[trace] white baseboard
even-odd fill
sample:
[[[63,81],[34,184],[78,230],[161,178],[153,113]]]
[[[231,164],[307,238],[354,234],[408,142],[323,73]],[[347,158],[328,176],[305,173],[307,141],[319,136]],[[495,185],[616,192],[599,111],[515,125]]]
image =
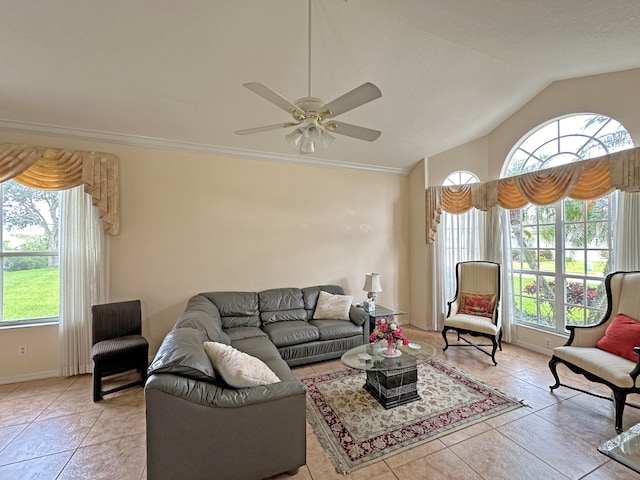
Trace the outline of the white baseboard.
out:
[[[541,347],[537,345],[525,342],[520,341],[516,341],[511,344],[513,344],[519,346],[538,353],[543,354],[550,357],[552,356],[552,349],[548,348]]]
[[[54,370],[50,371],[47,371],[30,373],[25,375],[21,375],[5,377],[0,377],[0,385],[15,383],[19,383],[28,381],[44,379],[49,378],[60,377],[61,375],[59,370]]]

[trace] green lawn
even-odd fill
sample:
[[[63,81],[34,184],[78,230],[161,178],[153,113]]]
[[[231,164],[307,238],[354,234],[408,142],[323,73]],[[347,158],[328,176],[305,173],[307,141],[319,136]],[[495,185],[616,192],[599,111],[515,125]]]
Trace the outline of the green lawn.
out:
[[[26,270],[11,272],[4,272],[3,320],[7,321],[48,317],[57,317],[59,313],[59,268],[47,268],[43,269]]]

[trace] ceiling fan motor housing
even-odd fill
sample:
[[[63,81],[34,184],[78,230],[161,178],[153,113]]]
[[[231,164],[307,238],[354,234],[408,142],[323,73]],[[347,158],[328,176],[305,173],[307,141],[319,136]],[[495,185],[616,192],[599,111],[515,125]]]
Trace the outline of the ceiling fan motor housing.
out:
[[[296,101],[295,105],[302,110],[308,115],[318,115],[322,110],[324,103],[321,99],[313,97],[305,97]]]

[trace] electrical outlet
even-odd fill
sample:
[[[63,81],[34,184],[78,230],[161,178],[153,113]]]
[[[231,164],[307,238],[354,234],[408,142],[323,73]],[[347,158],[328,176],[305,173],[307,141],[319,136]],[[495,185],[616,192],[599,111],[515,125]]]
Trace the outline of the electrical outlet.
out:
[[[547,347],[551,347],[551,343],[549,339],[546,339],[545,342],[545,346]]]
[[[22,356],[27,355],[28,355],[28,350],[27,346],[19,346],[18,349],[18,355]]]

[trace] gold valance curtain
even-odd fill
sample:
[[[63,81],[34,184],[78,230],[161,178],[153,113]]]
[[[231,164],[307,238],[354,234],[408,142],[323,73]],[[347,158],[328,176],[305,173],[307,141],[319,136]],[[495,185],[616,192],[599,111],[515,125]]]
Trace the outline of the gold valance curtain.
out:
[[[113,154],[99,152],[61,149],[27,145],[5,144],[0,144],[0,182],[14,179],[24,185],[45,190],[62,190],[84,185],[84,191],[92,197],[93,203],[98,209],[106,232],[113,235],[119,234],[119,159]]]
[[[502,179],[481,183],[440,187],[429,187],[426,191],[426,215],[427,243],[432,243],[435,238],[442,211],[456,214],[463,213],[472,208],[486,211],[497,205],[506,209],[519,209],[530,203],[537,205],[548,205],[567,197],[579,200],[593,199],[607,194],[616,189],[627,192],[640,192],[640,146],[589,160],[582,161]]]

